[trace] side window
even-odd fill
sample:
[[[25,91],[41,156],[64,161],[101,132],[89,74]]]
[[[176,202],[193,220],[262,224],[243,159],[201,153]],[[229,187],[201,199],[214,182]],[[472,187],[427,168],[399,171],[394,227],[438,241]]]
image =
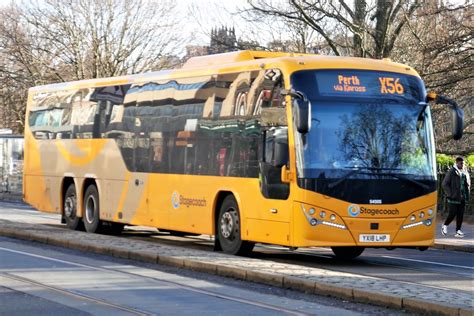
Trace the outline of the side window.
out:
[[[288,131],[287,127],[272,127],[264,132],[264,139],[263,158],[260,164],[260,186],[262,194],[264,197],[272,199],[287,199],[289,195],[289,184],[281,182],[281,168],[274,166],[276,148],[276,144],[279,143],[288,144]]]
[[[43,93],[39,93],[33,96],[33,101],[29,116],[29,126],[35,137],[39,139],[70,138],[95,138],[110,137],[111,131],[109,125],[111,122],[118,123],[122,122],[124,97],[130,85],[123,85],[121,86],[114,86],[94,88],[85,88],[74,90],[68,90]]]
[[[283,99],[280,94],[280,91],[283,87],[283,79],[281,71],[277,69],[270,69],[262,72],[262,78],[260,83],[257,87],[255,95],[254,115],[262,115],[262,109],[273,108],[284,108]]]
[[[215,116],[213,120],[206,124],[213,124],[215,132],[211,136],[216,147],[213,154],[217,175],[245,177],[258,177],[259,169],[259,152],[261,152],[262,140],[261,136],[262,130],[262,114],[266,113],[261,109],[272,108],[280,108],[280,113],[286,113],[280,100],[280,90],[283,84],[281,73],[278,69],[266,70],[218,75],[216,79],[216,104],[220,103],[221,110],[219,115]]]
[[[123,107],[117,109],[115,114],[111,113],[111,125],[121,118],[124,127],[121,139],[117,140],[129,170],[144,172],[178,173],[188,173],[197,174],[200,163],[209,159],[202,158],[199,154],[207,151],[207,142],[198,138],[198,122],[205,114],[213,116],[214,104],[214,79],[210,76],[148,82],[134,85],[130,87],[125,96]]]
[[[29,119],[28,123],[35,138],[40,139],[71,138],[71,107],[68,101],[68,95],[67,91],[58,91],[60,92],[43,93],[39,93],[33,96],[33,102],[29,114]]]
[[[117,135],[108,132],[112,129],[117,126],[117,124],[110,126],[111,122],[120,123],[120,122],[125,96],[131,85],[118,85],[114,86],[108,86],[95,88],[88,97],[88,104],[95,104],[94,110],[90,112],[89,122],[92,122],[92,138],[109,138]]]
[[[70,101],[72,109],[71,117],[72,133],[72,138],[93,138],[93,131],[94,119],[95,113],[97,109],[97,103],[90,101],[90,96],[93,92],[93,89],[85,88],[73,92],[70,98]]]

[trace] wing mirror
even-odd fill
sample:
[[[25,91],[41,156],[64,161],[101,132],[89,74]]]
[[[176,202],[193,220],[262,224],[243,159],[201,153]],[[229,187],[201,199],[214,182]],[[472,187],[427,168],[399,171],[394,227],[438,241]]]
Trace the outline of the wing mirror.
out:
[[[452,111],[452,121],[453,123],[452,136],[454,140],[458,140],[462,138],[463,132],[463,125],[464,111],[459,107],[455,101],[446,97],[437,94],[430,91],[427,95],[427,102],[432,101],[438,104],[446,104],[450,106]]]
[[[288,90],[284,89],[280,93],[285,96],[288,95],[293,97],[293,106],[294,120],[296,128],[299,133],[304,134],[308,133],[311,127],[311,118],[310,103],[309,101],[303,92],[297,91],[292,89]]]

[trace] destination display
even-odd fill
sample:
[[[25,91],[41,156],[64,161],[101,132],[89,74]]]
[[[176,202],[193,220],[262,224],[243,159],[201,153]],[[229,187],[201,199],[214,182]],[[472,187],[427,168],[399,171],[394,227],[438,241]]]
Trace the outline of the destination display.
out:
[[[294,82],[298,82],[298,86],[306,86],[305,92],[310,99],[319,98],[355,98],[378,99],[393,99],[393,102],[403,101],[419,102],[424,100],[425,91],[420,79],[416,77],[397,73],[372,71],[350,70],[324,70],[304,71],[294,74],[292,78]]]

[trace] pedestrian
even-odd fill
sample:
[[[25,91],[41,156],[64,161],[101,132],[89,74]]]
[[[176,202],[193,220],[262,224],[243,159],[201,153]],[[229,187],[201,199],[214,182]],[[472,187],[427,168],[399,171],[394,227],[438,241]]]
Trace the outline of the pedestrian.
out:
[[[461,229],[465,207],[468,203],[470,190],[470,177],[467,170],[464,165],[464,159],[461,157],[457,157],[455,163],[446,175],[442,183],[442,187],[447,198],[449,214],[441,228],[442,235],[446,236],[448,226],[456,216],[456,232],[454,237],[463,238],[464,234]]]

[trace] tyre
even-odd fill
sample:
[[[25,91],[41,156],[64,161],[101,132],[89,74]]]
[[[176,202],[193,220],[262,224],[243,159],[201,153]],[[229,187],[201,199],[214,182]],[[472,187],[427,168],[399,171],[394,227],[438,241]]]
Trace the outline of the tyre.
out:
[[[361,255],[365,249],[364,247],[354,247],[348,246],[346,247],[331,247],[332,250],[336,257],[337,258],[346,260],[353,259]]]
[[[254,247],[254,243],[242,240],[241,237],[240,216],[237,202],[233,196],[227,196],[224,200],[220,209],[217,224],[217,232],[220,248],[226,253],[236,255],[245,255],[250,253]]]
[[[97,187],[94,185],[89,185],[86,190],[84,197],[84,201],[83,205],[84,209],[83,214],[83,220],[86,231],[90,233],[99,233],[101,229],[102,224],[99,217],[100,213],[99,198]]]
[[[81,218],[77,216],[77,196],[75,186],[74,184],[70,184],[67,189],[64,196],[63,203],[63,207],[64,213],[63,217],[68,228],[74,230],[85,230]]]

